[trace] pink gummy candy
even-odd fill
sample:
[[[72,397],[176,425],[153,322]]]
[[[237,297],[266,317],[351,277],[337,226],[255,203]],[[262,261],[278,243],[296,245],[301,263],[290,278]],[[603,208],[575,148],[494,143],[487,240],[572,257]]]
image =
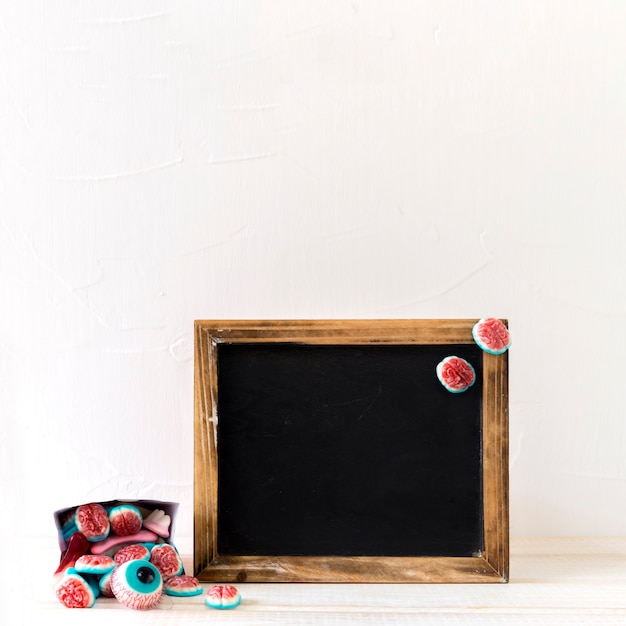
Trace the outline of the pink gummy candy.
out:
[[[192,576],[186,575],[182,575],[178,576],[175,576],[167,580],[164,585],[165,594],[176,596],[187,596],[200,595],[202,592],[202,588],[198,579]]]
[[[111,557],[100,555],[86,554],[77,559],[75,566],[76,572],[89,574],[102,575],[112,570],[117,565]]]
[[[157,540],[157,535],[150,531],[144,529],[133,535],[123,537],[111,535],[105,540],[92,545],[91,550],[93,554],[102,554],[113,548],[122,544],[127,544],[149,542],[153,542]]]
[[[228,609],[235,608],[241,601],[241,597],[237,588],[231,585],[215,585],[208,590],[205,599],[205,604],[213,608],[222,609]]]
[[[170,544],[161,544],[153,547],[151,551],[150,562],[154,564],[160,572],[165,581],[174,576],[181,574],[183,570],[183,562],[175,549]]]
[[[127,536],[132,535],[140,531],[142,527],[142,515],[138,508],[131,505],[121,505],[113,508],[109,512],[109,517],[112,531],[116,534],[122,536]]]
[[[472,330],[472,334],[476,343],[485,351],[492,354],[501,354],[507,350],[511,344],[511,339],[509,330],[501,320],[494,318],[483,318],[476,323]]]
[[[115,553],[114,559],[115,563],[119,565],[130,560],[149,560],[150,552],[146,546],[139,544],[132,544],[122,548]]]
[[[154,532],[161,537],[166,538],[170,535],[169,529],[171,521],[170,516],[166,514],[164,510],[156,509],[149,514],[143,521],[143,526],[148,529]]]
[[[95,602],[95,595],[87,582],[80,576],[73,574],[67,576],[59,583],[55,589],[55,593],[57,598],[62,604],[68,608],[91,608]]]
[[[473,385],[475,381],[475,372],[471,364],[464,359],[456,356],[448,356],[437,365],[436,372],[439,379],[443,386],[449,391],[453,393],[463,392]]]
[[[76,511],[76,525],[78,530],[90,541],[97,542],[107,537],[110,530],[110,525],[108,515],[105,509],[100,504],[94,503],[79,506]]]

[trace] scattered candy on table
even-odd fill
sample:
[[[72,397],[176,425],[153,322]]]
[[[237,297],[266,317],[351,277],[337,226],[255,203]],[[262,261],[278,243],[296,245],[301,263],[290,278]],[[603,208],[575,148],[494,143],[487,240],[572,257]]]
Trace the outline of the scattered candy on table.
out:
[[[175,547],[166,539],[170,537],[171,518],[164,510],[116,501],[105,503],[91,503],[61,511],[56,514],[62,552],[60,562],[55,574],[55,594],[60,603],[69,608],[91,608],[99,595],[116,599],[129,608],[143,610],[156,607],[164,592],[164,583],[168,581],[169,594],[182,596],[202,594],[202,588],[196,578],[185,575],[183,562]],[[169,502],[170,512],[177,506]]]
[[[164,584],[164,590],[166,594],[171,596],[186,597],[198,595],[201,595],[203,591],[198,579],[192,576],[184,575],[179,575],[168,579]]]
[[[205,597],[205,604],[211,608],[220,609],[232,609],[238,606],[241,601],[241,597],[237,588],[231,585],[215,585],[208,590]]]

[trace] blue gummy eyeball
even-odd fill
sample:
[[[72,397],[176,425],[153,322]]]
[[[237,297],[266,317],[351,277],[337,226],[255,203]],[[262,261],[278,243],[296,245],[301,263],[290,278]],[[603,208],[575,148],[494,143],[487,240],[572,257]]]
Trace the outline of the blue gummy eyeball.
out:
[[[159,570],[150,562],[143,560],[132,560],[124,563],[114,570],[111,580],[111,589],[116,598],[124,605],[134,609],[149,609],[157,604],[162,594],[163,588],[163,581]]]

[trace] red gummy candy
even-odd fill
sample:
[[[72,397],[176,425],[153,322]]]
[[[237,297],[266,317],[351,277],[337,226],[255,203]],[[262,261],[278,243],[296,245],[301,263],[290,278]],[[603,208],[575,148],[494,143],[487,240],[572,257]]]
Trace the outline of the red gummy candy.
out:
[[[231,585],[224,584],[226,585],[215,585],[209,589],[205,597],[205,604],[213,608],[224,609],[232,609],[239,605],[241,601],[241,597],[237,588]]]
[[[475,381],[475,372],[470,363],[459,357],[453,356],[449,356],[439,363],[436,369],[440,382],[451,392],[456,393],[464,391],[473,385]]]
[[[114,555],[114,560],[118,566],[130,560],[148,560],[150,552],[146,547],[140,544],[132,544],[122,548]]]
[[[511,339],[509,330],[501,320],[494,318],[483,318],[476,323],[472,330],[473,337],[478,345],[484,350],[492,354],[500,354],[506,351],[509,347],[511,343]]]
[[[181,573],[183,569],[183,564],[181,558],[173,547],[168,544],[162,544],[154,547],[151,552],[150,562],[157,567],[163,577],[164,581]]]
[[[232,600],[240,594],[235,586],[227,585],[216,585],[210,588],[206,594],[212,597],[221,599],[227,601]]]
[[[140,511],[135,507],[128,505],[121,505],[109,511],[109,518],[111,526],[111,530],[116,534],[120,536],[129,536],[138,533],[142,527],[142,517]]]
[[[68,608],[90,608],[95,602],[95,597],[91,589],[85,580],[78,576],[73,575],[65,577],[56,588],[55,593],[59,601]]]
[[[70,538],[66,549],[62,554],[59,566],[55,572],[55,575],[66,570],[68,568],[73,566],[78,558],[84,555],[89,551],[90,543],[82,533],[76,532]]]
[[[87,554],[82,556],[76,561],[75,568],[80,574],[85,573],[89,574],[102,575],[112,570],[117,565],[111,557],[103,555],[97,555]]]
[[[198,579],[192,576],[187,575],[173,576],[165,582],[164,589],[166,594],[176,596],[190,596],[202,594],[202,588]]]
[[[91,541],[98,541],[106,538],[110,530],[110,525],[108,515],[105,509],[99,504],[86,504],[78,507],[76,511],[76,524],[78,529]]]

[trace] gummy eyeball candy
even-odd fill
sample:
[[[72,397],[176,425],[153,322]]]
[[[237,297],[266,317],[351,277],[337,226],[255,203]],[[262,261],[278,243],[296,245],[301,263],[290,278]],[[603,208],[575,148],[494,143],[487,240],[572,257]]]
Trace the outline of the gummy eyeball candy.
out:
[[[132,560],[124,563],[115,569],[112,574],[110,584],[112,593],[121,603],[130,608],[138,610],[152,609],[160,600],[163,590],[163,579],[158,569],[148,561],[142,560]]]

